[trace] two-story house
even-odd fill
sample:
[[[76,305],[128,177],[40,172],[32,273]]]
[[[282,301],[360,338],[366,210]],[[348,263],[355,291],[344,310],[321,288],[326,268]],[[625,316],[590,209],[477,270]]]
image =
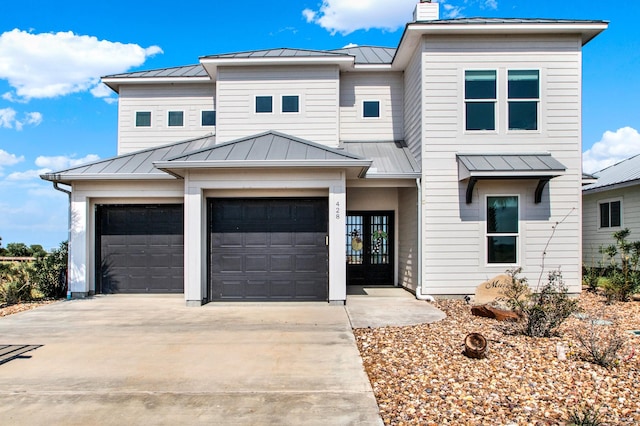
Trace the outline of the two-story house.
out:
[[[102,81],[119,94],[117,157],[42,176],[48,181],[71,186],[70,290],[74,296],[115,292],[183,292],[188,306],[221,300],[315,300],[344,303],[348,285],[400,285],[421,296],[469,294],[484,280],[519,265],[526,275],[537,278],[543,268],[560,268],[572,292],[580,292],[581,234],[581,48],[607,27],[607,22],[534,19],[438,19],[438,3],[420,2],[396,49],[364,46],[325,51],[277,49],[204,56],[195,65],[106,76]]]

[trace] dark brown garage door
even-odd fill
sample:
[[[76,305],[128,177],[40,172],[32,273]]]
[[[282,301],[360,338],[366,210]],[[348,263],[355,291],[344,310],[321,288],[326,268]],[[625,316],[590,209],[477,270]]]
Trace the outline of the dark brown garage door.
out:
[[[183,236],[183,205],[160,205],[98,205],[96,215],[96,226],[97,292],[106,293],[183,293],[183,267],[184,259]]]
[[[210,256],[210,299],[215,300],[277,301],[287,300],[304,301],[324,301],[328,299],[328,250],[326,243],[328,220],[328,203],[326,198],[288,199],[209,199]]]

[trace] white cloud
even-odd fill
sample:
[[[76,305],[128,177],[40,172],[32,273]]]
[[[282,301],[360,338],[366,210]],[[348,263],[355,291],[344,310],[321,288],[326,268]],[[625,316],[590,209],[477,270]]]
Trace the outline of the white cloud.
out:
[[[19,157],[14,154],[11,154],[1,149],[0,150],[0,169],[4,166],[11,166],[23,161],[24,161],[24,156]]]
[[[592,147],[583,153],[583,171],[587,173],[592,173],[603,169],[635,155],[640,154],[640,135],[636,129],[629,127],[623,127],[614,132],[612,131],[606,131],[603,135],[600,141],[595,143]]]
[[[24,125],[31,125],[35,126],[39,125],[42,121],[42,114],[38,112],[32,112],[24,113],[23,116],[24,118],[19,120],[17,117],[17,112],[12,108],[4,108],[0,110],[0,128],[5,128],[12,129],[14,128],[19,131],[23,129]]]
[[[38,167],[44,168],[52,170],[62,170],[77,166],[86,163],[96,161],[100,159],[100,157],[94,154],[90,154],[84,157],[76,159],[71,156],[53,156],[49,157],[45,156],[40,156],[36,158],[35,163]]]
[[[52,170],[44,168],[46,169],[34,170],[29,170],[21,172],[14,172],[8,175],[6,179],[10,181],[25,181],[29,180],[38,179],[41,174],[48,173],[52,171]]]
[[[0,34],[0,79],[6,79],[15,92],[1,95],[6,100],[28,100],[32,98],[51,98],[94,89],[100,85],[99,77],[103,75],[124,72],[133,67],[141,65],[147,58],[163,52],[158,46],[144,48],[134,44],[126,44],[104,40],[99,40],[94,36],[77,35],[72,32],[44,33],[37,34],[15,29]],[[97,89],[97,94],[104,95],[103,91]]]
[[[354,48],[354,47],[358,47],[358,44],[350,43],[349,43],[343,47],[343,49]]]

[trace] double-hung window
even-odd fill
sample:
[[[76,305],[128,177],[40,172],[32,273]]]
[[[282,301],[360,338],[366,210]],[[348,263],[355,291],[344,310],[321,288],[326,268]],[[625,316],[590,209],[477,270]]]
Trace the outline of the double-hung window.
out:
[[[496,70],[467,70],[465,73],[465,129],[471,131],[494,131],[496,128],[496,104],[497,100],[496,81]]]
[[[600,228],[611,228],[620,227],[622,223],[622,205],[621,200],[609,200],[611,201],[599,202],[599,216]]]
[[[508,130],[538,130],[538,113],[540,97],[539,80],[539,70],[508,70]]]
[[[518,196],[487,196],[487,210],[486,214],[487,236],[487,262],[490,264],[513,264],[517,263],[518,242],[519,230],[519,217]]]

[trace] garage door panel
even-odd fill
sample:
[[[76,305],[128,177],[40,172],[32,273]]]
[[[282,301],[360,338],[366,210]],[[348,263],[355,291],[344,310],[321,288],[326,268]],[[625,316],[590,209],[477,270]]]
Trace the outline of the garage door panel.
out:
[[[246,272],[251,273],[266,273],[269,269],[269,259],[267,255],[248,255],[244,257],[245,263],[245,268]]]
[[[255,247],[266,248],[269,244],[268,240],[269,234],[262,232],[257,233],[255,232],[249,232],[251,233],[240,234],[238,235],[243,235],[242,242],[242,247]]]

